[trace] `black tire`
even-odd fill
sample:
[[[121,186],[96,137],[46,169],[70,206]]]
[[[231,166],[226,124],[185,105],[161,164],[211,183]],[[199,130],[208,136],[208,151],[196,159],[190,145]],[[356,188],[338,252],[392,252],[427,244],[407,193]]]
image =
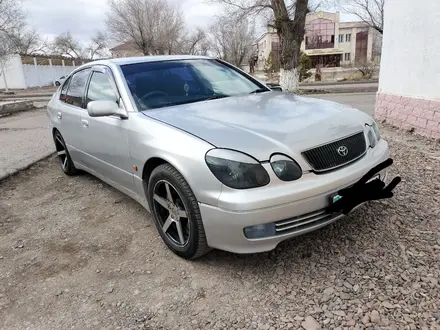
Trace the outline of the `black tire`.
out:
[[[58,130],[55,130],[53,137],[60,166],[63,171],[66,175],[72,176],[77,174],[78,172],[74,165],[63,138],[61,134]]]
[[[60,86],[60,82],[58,81],[56,81],[55,84],[56,86]]]
[[[148,185],[148,200],[151,212],[158,231],[166,245],[176,254],[181,257],[187,259],[195,259],[209,252],[212,249],[208,246],[207,242],[198,203],[189,185],[180,173],[174,167],[169,164],[163,164],[154,169],[150,177]],[[186,212],[187,218],[187,231],[188,237],[186,243],[183,245],[176,243],[162,228],[163,220],[158,209],[161,207],[153,198],[156,188],[160,184],[166,184],[167,182],[176,193],[176,203],[179,203],[180,198]],[[172,214],[168,211],[164,211],[168,213],[168,217]]]

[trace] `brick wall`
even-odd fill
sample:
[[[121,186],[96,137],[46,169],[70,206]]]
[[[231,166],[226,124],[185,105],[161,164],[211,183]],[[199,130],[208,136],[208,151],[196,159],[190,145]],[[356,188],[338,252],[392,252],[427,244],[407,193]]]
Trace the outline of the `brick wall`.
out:
[[[376,99],[376,104],[375,117],[380,121],[384,121],[399,128],[407,130],[414,129],[415,133],[425,136],[437,139],[440,139],[440,101],[426,100],[383,93],[379,92]]]

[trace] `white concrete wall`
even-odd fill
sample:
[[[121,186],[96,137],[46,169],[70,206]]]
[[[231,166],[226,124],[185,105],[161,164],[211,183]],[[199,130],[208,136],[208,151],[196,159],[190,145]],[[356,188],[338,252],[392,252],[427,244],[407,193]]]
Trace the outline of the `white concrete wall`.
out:
[[[20,56],[14,55],[9,58],[6,62],[4,72],[5,70],[6,81],[9,88],[15,89],[19,89],[26,88],[25,80],[23,75],[22,64]],[[1,74],[2,72],[0,67],[0,89],[5,89],[4,78]]]
[[[387,0],[385,7],[386,11],[383,39],[379,92],[410,97],[440,100],[440,62],[439,58],[440,48],[440,0],[424,0],[422,6],[420,2],[412,0]]]
[[[65,76],[75,69],[78,66],[55,66],[45,65],[23,64],[20,55],[14,55],[6,62],[5,69],[5,74],[8,88],[13,89],[23,89],[33,87],[53,86],[55,80],[58,80],[61,76]],[[1,67],[0,70],[0,89],[4,89],[5,87],[3,76],[1,74]]]
[[[26,84],[26,88],[33,87],[51,86],[55,80],[58,80],[61,76],[66,75],[72,71],[77,67],[71,66],[57,66],[41,65],[23,64],[23,72]]]

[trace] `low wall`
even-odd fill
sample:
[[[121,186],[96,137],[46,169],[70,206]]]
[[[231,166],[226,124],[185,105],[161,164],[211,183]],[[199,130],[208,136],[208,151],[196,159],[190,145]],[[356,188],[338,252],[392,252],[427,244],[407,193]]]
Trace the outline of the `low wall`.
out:
[[[0,89],[5,89],[4,77],[6,79],[8,88],[13,89],[22,89],[36,87],[53,86],[55,81],[73,71],[78,66],[68,65],[61,65],[66,62],[66,64],[73,64],[71,60],[53,60],[57,65],[51,65],[52,61],[47,58],[43,65],[37,58],[25,57],[25,64],[23,64],[22,57],[18,55],[15,55],[10,57],[5,63],[4,72],[6,73],[3,75],[0,67]],[[34,64],[27,64],[32,62]]]
[[[415,133],[431,138],[440,139],[440,101],[436,100],[431,100],[420,98],[415,98],[390,94],[379,92],[376,99],[376,104],[375,117],[379,120],[384,121],[392,125],[405,130],[414,130]]]
[[[4,68],[4,77],[0,66],[0,90],[6,88],[4,80],[6,78],[8,88],[15,89],[19,89],[26,88],[25,80],[23,74],[21,59],[19,55],[15,55],[8,58],[6,62]]]
[[[39,65],[23,64],[23,73],[25,80],[26,88],[35,87],[52,86],[55,80],[58,80],[62,76],[68,75],[72,71],[77,67],[75,66],[57,66]]]
[[[321,81],[333,82],[343,80],[355,80],[363,78],[361,72],[355,68],[332,67],[333,68],[321,68]],[[308,71],[313,75],[303,82],[311,82],[315,81],[315,77],[316,69],[312,69]],[[379,74],[375,74],[372,78],[377,79]],[[378,71],[379,73],[379,68]]]

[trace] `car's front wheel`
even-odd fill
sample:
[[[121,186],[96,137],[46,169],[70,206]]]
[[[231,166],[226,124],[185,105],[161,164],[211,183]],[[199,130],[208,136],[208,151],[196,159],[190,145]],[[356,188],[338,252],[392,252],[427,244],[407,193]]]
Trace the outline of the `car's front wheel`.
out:
[[[54,133],[54,141],[57,154],[59,161],[60,166],[64,173],[68,175],[73,175],[77,174],[78,170],[76,169],[69,153],[63,138],[61,134],[57,129]]]
[[[180,173],[172,166],[168,164],[159,165],[152,173],[148,185],[148,196],[151,212],[157,228],[162,238],[168,247],[175,253],[181,257],[188,259],[195,259],[205,254],[210,251],[207,242],[198,203],[189,185]]]

